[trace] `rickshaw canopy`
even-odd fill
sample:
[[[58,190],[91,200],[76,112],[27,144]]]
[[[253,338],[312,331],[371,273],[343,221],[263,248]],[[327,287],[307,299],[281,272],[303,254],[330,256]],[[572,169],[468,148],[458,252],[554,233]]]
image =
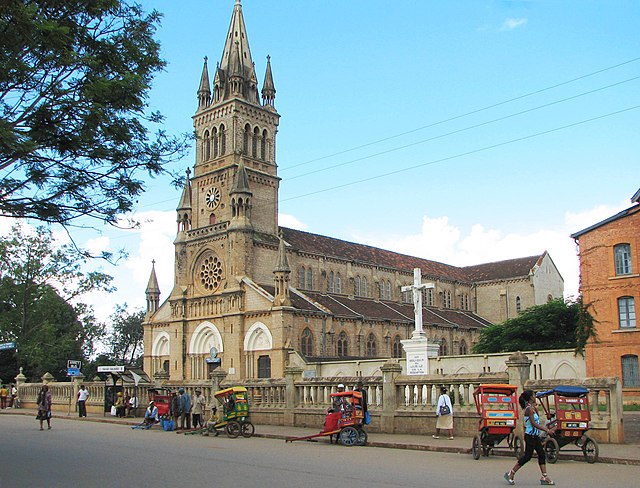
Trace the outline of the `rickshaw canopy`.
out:
[[[517,386],[508,384],[481,384],[474,390],[474,395],[483,394],[483,393],[487,394],[492,393],[507,395],[511,395],[517,391]]]
[[[239,386],[236,386],[228,388],[221,390],[220,390],[214,393],[215,398],[228,396],[232,394],[242,393],[246,393],[247,389],[244,387]]]
[[[550,390],[540,392],[536,393],[536,398],[541,398],[552,395],[557,395],[567,397],[583,397],[589,394],[589,389],[579,386],[559,385]]]

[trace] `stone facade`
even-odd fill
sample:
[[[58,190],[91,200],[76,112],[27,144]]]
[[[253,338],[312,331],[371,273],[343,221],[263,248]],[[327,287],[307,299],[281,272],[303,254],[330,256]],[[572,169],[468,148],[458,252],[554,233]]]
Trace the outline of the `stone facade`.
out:
[[[640,355],[640,329],[637,324],[636,308],[640,300],[640,189],[633,198],[633,206],[572,236],[579,243],[580,259],[581,292],[585,303],[591,306],[590,311],[596,321],[597,341],[590,341],[586,349],[587,375],[595,377],[621,377],[625,398],[640,400],[640,379],[638,375],[638,359]]]
[[[230,380],[284,376],[290,351],[297,351],[305,357],[319,359],[349,359],[402,357],[401,341],[412,336],[414,311],[410,296],[400,290],[413,282],[413,268],[421,268],[423,282],[432,282],[436,287],[424,291],[423,328],[429,339],[440,344],[440,354],[468,354],[479,337],[479,331],[499,316],[491,311],[499,309],[499,294],[478,291],[522,281],[524,305],[536,303],[535,287],[549,288],[534,279],[542,265],[551,261],[547,254],[522,259],[517,270],[509,262],[495,263],[483,270],[462,268],[278,226],[278,178],[276,160],[276,138],[279,116],[275,107],[275,87],[269,58],[260,95],[240,2],[235,3],[222,57],[211,82],[206,57],[197,94],[198,108],[193,118],[196,135],[196,161],[192,173],[188,168],[186,183],[178,206],[174,286],[165,302],[161,302],[154,268],[146,291],[148,311],[144,329],[144,370],[151,375],[168,375],[170,381],[206,380],[216,365],[227,372]],[[562,281],[557,273],[553,297],[562,295]]]

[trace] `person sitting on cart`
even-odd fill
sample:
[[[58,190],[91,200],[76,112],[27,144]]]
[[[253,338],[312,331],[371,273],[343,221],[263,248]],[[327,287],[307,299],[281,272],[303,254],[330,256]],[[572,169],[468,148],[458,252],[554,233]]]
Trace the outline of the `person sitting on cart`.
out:
[[[351,407],[351,405],[347,399],[343,396],[336,396],[332,398],[332,405],[328,408],[327,413],[340,412],[348,411]],[[342,393],[346,390],[344,384],[340,383],[337,387],[337,393]]]
[[[145,411],[144,420],[144,424],[151,426],[159,421],[158,414],[158,409],[155,405],[154,401],[150,401],[149,406]]]
[[[214,403],[211,408],[210,416],[206,424],[206,431],[202,434],[207,436],[211,433],[213,433],[215,437],[219,435],[219,431],[216,429],[216,425],[217,425],[222,421],[218,414],[217,407]]]
[[[223,410],[225,414],[228,414],[234,411],[235,405],[235,401],[232,395],[231,394],[227,396],[226,396],[223,401]]]

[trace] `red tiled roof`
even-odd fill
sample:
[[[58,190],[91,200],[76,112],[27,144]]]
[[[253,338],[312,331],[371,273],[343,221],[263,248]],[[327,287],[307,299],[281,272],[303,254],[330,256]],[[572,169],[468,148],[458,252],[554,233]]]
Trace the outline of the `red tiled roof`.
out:
[[[528,276],[533,267],[543,258],[546,252],[541,255],[532,256],[470,266],[462,268],[465,272],[469,280],[476,282],[488,281]]]
[[[291,245],[293,249],[309,253],[364,263],[376,266],[380,266],[411,271],[415,268],[420,268],[423,275],[431,276],[460,281],[469,281],[462,268],[416,257],[406,255],[370,246],[359,244],[288,228],[281,227],[285,241]]]

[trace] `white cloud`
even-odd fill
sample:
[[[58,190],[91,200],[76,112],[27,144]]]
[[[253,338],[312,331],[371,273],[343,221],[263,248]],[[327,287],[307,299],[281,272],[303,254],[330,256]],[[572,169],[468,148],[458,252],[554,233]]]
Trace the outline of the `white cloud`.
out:
[[[524,18],[507,18],[504,22],[501,28],[502,31],[511,30],[515,29],[524,25],[528,23],[528,19]]]
[[[288,214],[278,214],[278,224],[284,227],[291,228],[304,231],[307,230],[308,226],[293,216]]]

